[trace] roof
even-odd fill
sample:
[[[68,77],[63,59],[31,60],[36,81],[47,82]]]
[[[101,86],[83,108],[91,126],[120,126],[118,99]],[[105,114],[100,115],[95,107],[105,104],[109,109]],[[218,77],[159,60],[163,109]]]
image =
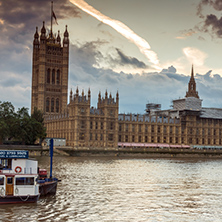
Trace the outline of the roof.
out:
[[[201,113],[200,117],[203,118],[209,118],[218,119],[222,119],[222,109],[218,108],[205,108],[203,107],[201,111]]]

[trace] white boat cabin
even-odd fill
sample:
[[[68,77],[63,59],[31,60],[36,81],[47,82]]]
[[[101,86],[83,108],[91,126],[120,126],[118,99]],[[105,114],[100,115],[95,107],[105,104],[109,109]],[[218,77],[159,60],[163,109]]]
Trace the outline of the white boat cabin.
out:
[[[39,185],[37,184],[38,172],[38,164],[37,160],[32,159],[28,159],[28,151],[6,150],[0,150],[0,197],[5,196],[31,196],[39,194]]]

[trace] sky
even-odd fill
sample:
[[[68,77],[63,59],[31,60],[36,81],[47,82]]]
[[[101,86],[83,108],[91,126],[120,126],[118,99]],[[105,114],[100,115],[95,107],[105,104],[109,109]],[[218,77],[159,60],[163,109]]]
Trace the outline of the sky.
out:
[[[106,90],[114,96],[119,92],[119,113],[144,113],[146,103],[158,103],[162,105],[162,110],[171,108],[172,100],[184,97],[188,88],[188,84],[193,63],[197,88],[204,107],[211,107],[222,108],[222,58],[221,54],[222,44],[222,0],[112,0],[54,0],[53,9],[56,16],[58,25],[53,21],[53,32],[56,36],[59,29],[62,39],[67,24],[70,41],[69,74],[69,90],[75,91],[78,85],[79,90],[86,92],[91,88],[91,105],[96,107],[99,91],[104,96]],[[9,101],[17,108],[26,107],[30,109],[31,101],[32,53],[33,38],[36,28],[40,31],[44,20],[48,32],[50,28],[50,15],[51,1],[43,0],[0,0],[0,101]]]

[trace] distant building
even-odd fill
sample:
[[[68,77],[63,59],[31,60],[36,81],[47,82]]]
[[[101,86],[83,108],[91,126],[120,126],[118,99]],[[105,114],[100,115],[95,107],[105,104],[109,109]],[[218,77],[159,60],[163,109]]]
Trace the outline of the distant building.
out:
[[[78,87],[75,92],[70,91],[69,102],[67,105],[68,89],[68,73],[69,51],[69,35],[66,27],[62,44],[59,32],[56,38],[51,31],[47,36],[44,23],[39,37],[38,28],[34,36],[33,47],[32,95],[32,113],[35,106],[44,112],[45,116],[45,125],[47,129],[47,137],[52,138],[64,138],[67,146],[78,147],[116,147],[122,143],[146,144],[155,143],[177,145],[182,145],[218,146],[222,145],[221,137],[222,133],[222,109],[210,108],[206,108],[202,107],[202,101],[199,97],[194,76],[193,66],[191,72],[191,76],[185,98],[173,101],[173,108],[168,110],[161,110],[161,105],[149,103],[146,107],[146,113],[142,115],[138,114],[119,114],[119,96],[118,91],[114,97],[106,91],[103,98],[99,91],[97,107],[91,107],[91,91],[80,93]]]

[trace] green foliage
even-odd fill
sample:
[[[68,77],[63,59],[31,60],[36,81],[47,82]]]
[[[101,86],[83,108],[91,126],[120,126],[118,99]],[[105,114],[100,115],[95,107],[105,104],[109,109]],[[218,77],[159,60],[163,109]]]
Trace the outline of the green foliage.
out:
[[[32,115],[30,116],[28,112],[28,108],[23,107],[16,112],[14,106],[9,102],[1,102],[0,100],[0,143],[5,139],[9,140],[20,141],[24,144],[34,144],[37,139],[39,139],[41,143],[41,141],[46,137],[46,129],[44,126],[44,122],[43,113],[39,110],[35,109]]]

